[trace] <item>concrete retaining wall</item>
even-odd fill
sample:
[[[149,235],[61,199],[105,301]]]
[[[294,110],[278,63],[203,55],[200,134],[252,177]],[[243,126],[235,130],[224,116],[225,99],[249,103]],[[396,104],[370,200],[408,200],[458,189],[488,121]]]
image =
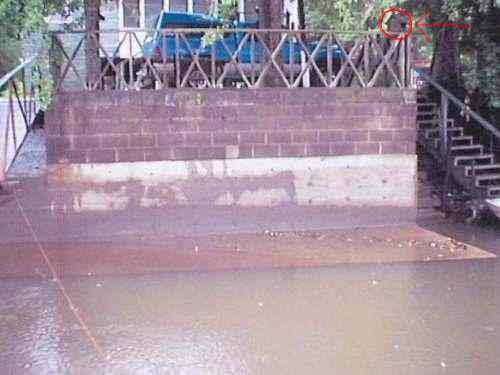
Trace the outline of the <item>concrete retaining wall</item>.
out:
[[[147,218],[154,211],[155,223],[182,223],[205,226],[205,232],[259,230],[263,227],[271,230],[332,228],[372,225],[403,224],[416,220],[415,96],[413,91],[389,89],[309,89],[305,90],[265,89],[261,90],[190,90],[83,93],[79,96],[59,96],[47,116],[49,173],[49,187],[54,192],[51,207],[82,213],[87,212],[101,213],[118,212],[125,218],[138,217]],[[142,221],[134,224],[136,228],[143,226]]]
[[[251,159],[201,161],[174,161],[131,163],[63,165],[50,167],[49,185],[59,187],[51,206],[62,207],[75,212],[96,211],[117,211],[130,212],[147,208],[159,209],[199,207],[206,211],[208,224],[211,216],[216,214],[216,209],[232,209],[238,215],[246,215],[260,208],[270,209],[275,215],[281,211],[283,222],[292,223],[303,218],[289,216],[291,211],[300,216],[301,209],[321,212],[322,222],[330,227],[408,223],[415,220],[416,214],[415,182],[416,178],[416,157],[407,155],[380,155],[376,156],[350,156],[319,158],[275,158],[255,160]]]
[[[222,90],[111,91],[67,93],[59,95],[47,115],[48,143],[48,163],[96,163],[177,160],[204,160],[241,158],[298,157],[379,154],[415,154],[416,108],[414,91],[382,88],[362,89],[341,88],[335,89],[310,89],[303,90],[275,89],[243,90],[232,89]]]

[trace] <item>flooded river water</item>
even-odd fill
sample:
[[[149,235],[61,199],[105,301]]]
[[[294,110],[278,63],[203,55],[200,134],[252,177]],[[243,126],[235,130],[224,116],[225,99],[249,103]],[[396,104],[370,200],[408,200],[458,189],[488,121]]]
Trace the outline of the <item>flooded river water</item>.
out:
[[[485,260],[374,265],[341,265],[329,268],[226,272],[183,272],[136,276],[64,277],[64,286],[90,330],[86,332],[75,318],[55,281],[28,279],[0,279],[0,374],[360,374],[426,374],[483,375],[500,373],[500,263],[494,259]],[[456,230],[464,236],[475,232],[473,241],[482,242],[482,248],[499,253],[497,230],[477,232],[455,226],[440,225],[443,231]],[[89,333],[105,354],[100,356],[89,338]]]

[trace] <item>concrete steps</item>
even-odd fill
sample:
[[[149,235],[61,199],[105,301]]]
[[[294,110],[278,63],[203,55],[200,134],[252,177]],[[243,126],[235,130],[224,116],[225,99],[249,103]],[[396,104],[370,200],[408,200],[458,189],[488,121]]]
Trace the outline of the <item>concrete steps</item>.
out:
[[[475,182],[477,187],[491,186],[492,185],[496,186],[500,186],[500,174],[483,174],[485,175],[476,176],[475,178]]]
[[[459,184],[466,190],[473,190],[476,194],[478,192],[486,197],[500,197],[500,163],[496,163],[494,155],[486,152],[485,146],[475,142],[474,137],[466,134],[463,127],[456,126],[454,119],[449,119],[447,132],[450,136],[450,145],[449,152],[452,162],[451,166],[453,175]],[[419,137],[419,144],[425,148],[433,157],[439,159],[441,143],[440,134],[439,111],[437,104],[429,101],[425,95],[419,94],[417,97],[417,121]],[[428,198],[422,198],[422,203],[418,205],[423,207],[429,204]]]
[[[450,140],[452,146],[472,146],[473,144],[473,137],[471,136],[452,136]],[[434,138],[432,139],[434,146],[434,148],[439,149],[439,148],[441,144],[441,139],[439,138]]]
[[[424,133],[426,139],[437,138],[438,138],[440,133],[440,129],[438,128],[429,128],[431,129],[426,129]],[[464,131],[463,127],[449,127],[447,131],[452,136],[463,136],[464,132]]]
[[[487,188],[487,195],[492,198],[500,198],[500,186],[491,186]]]
[[[500,164],[488,164],[484,165],[478,165],[474,167],[474,173],[473,171],[473,167],[471,166],[466,166],[464,170],[465,174],[467,177],[471,177],[474,175],[479,176],[477,175],[492,174],[500,174]]]
[[[451,146],[450,149],[450,155],[452,156],[473,155],[482,155],[484,152],[484,146],[480,145],[468,145],[464,146]]]
[[[494,155],[490,154],[484,154],[482,155],[462,156],[458,156],[454,158],[454,165],[457,166],[471,166],[472,164],[485,165],[492,164],[494,160]]]

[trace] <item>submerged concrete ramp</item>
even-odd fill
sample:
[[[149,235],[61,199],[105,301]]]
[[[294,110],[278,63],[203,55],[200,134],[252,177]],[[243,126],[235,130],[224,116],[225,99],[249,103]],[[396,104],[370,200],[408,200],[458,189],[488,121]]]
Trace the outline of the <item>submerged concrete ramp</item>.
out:
[[[78,212],[100,212],[117,211],[133,216],[150,209],[162,220],[188,223],[194,213],[201,227],[205,226],[216,232],[217,222],[222,231],[251,231],[266,228],[274,230],[320,229],[372,225],[409,223],[415,221],[416,209],[415,183],[416,175],[416,161],[414,156],[379,155],[375,156],[350,156],[315,158],[285,158],[196,161],[172,161],[137,163],[62,165],[51,167],[49,177],[49,186],[57,186],[57,192],[50,203],[52,207]],[[321,221],[312,217],[321,217]]]

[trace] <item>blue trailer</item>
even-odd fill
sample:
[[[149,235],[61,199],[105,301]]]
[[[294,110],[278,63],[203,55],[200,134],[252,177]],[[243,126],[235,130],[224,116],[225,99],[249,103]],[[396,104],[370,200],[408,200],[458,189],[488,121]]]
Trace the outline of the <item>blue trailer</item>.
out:
[[[230,25],[217,18],[202,14],[177,12],[168,12],[162,11],[157,19],[155,31],[149,41],[143,44],[143,58],[159,63],[174,62],[179,58],[181,67],[186,67],[196,55],[202,65],[210,71],[209,64],[214,63],[219,69],[230,62],[233,58],[243,71],[245,66],[252,65],[253,70],[257,64],[262,64],[269,60],[269,53],[259,38],[251,39],[245,29],[259,29],[258,22],[234,22]],[[318,42],[300,42],[289,37],[281,46],[280,58],[285,67],[284,70],[289,72],[291,68],[298,72],[307,55],[312,56],[318,45]],[[325,42],[314,54],[314,62],[325,72],[329,53],[332,64],[339,65],[343,55],[341,49],[335,44],[331,44],[328,49]],[[207,34],[216,32],[213,30],[221,30],[209,44],[203,42]],[[169,31],[173,29],[198,29],[176,35]],[[230,79],[238,80],[242,76],[233,68],[233,73],[226,76]],[[203,76],[195,70],[192,81],[203,80]],[[190,86],[198,86],[198,84],[192,84],[190,79]],[[201,29],[212,29],[206,31]]]
[[[230,62],[232,54],[236,51],[246,34],[244,31],[224,32],[222,38],[207,46],[203,46],[202,40],[205,33],[188,33],[177,42],[173,34],[163,33],[161,29],[171,29],[190,28],[195,29],[228,27],[222,21],[216,18],[201,14],[193,14],[174,12],[162,12],[158,18],[157,29],[152,40],[144,45],[145,58],[163,59],[174,59],[177,55],[181,58],[192,58],[192,52],[196,52],[201,58],[211,58],[213,51],[217,62]],[[258,39],[252,48],[252,42],[248,38],[241,47],[237,56],[239,62],[244,63],[263,63],[266,57],[265,48]],[[298,41],[292,42],[286,40],[281,49],[281,56],[283,63],[288,64],[292,58],[292,63],[301,63],[301,53],[305,51],[303,46]],[[236,30],[258,29],[258,22],[234,22],[230,27]],[[322,46],[315,56],[315,62],[327,61],[327,46]],[[334,44],[331,49],[332,59],[338,60],[342,55],[340,48]],[[317,43],[304,44],[310,54],[316,49]]]

